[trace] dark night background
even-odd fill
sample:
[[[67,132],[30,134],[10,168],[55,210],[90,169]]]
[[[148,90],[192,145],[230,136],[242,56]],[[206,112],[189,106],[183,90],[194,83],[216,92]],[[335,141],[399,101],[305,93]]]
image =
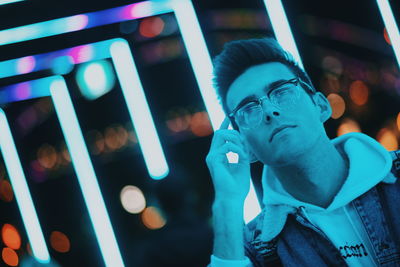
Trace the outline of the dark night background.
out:
[[[164,30],[160,34],[146,37],[140,33],[141,23],[154,17],[119,23],[8,45],[0,46],[0,61],[49,52],[84,44],[119,37],[125,38],[131,46],[159,136],[171,171],[167,177],[160,181],[152,180],[147,172],[118,82],[110,92],[92,101],[81,96],[75,77],[79,64],[65,76],[98,179],[120,249],[126,266],[205,266],[208,262],[212,247],[211,212],[213,189],[205,161],[212,135],[204,105],[174,15],[170,13],[158,16],[164,23]],[[397,149],[400,135],[400,82],[399,69],[391,46],[384,35],[384,25],[376,3],[372,0],[341,1],[296,0],[282,0],[304,65],[316,87],[327,95],[334,94],[345,101],[345,112],[325,124],[330,139],[344,132],[359,129],[364,133],[379,140],[389,150]],[[50,98],[41,98],[1,105],[8,117],[51,257],[62,266],[104,266],[74,170],[68,159],[61,129]],[[216,56],[221,50],[224,43],[231,40],[272,35],[272,29],[262,0],[193,0],[195,9],[211,56]],[[26,0],[21,2],[0,6],[0,30],[58,18],[131,4],[139,1],[116,0],[112,1],[97,0],[75,1]],[[29,259],[28,242],[16,202],[7,189],[8,176],[4,166],[4,160],[0,160],[0,227],[6,223],[16,226],[23,242],[17,252],[20,261]],[[148,207],[157,207],[167,223],[159,229],[149,229],[143,221],[143,214],[130,214],[121,206],[120,191],[127,185],[134,185],[142,190]],[[0,87],[51,75],[50,70],[0,79]],[[49,241],[53,231],[64,232],[70,243],[69,249],[63,252],[54,248]],[[400,1],[389,1],[400,25]],[[367,100],[360,104],[360,95],[368,91]],[[262,166],[255,164],[253,169],[256,177]],[[171,259],[176,260],[169,265],[165,262]],[[2,238],[1,249],[6,246]]]

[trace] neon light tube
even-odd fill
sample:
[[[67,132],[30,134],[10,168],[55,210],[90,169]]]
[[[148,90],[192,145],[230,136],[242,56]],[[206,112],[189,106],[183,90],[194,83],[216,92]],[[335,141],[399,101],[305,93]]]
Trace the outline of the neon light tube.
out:
[[[212,83],[213,71],[213,67],[209,53],[194,9],[190,0],[178,0],[176,1],[172,1],[173,6],[184,43],[189,56],[190,61],[206,108],[209,115],[212,126],[214,130],[217,129],[225,117],[223,110],[220,104],[215,90]]]
[[[290,26],[287,19],[285,11],[281,2],[281,0],[264,0],[268,15],[270,19],[273,30],[277,40],[284,49],[290,52],[301,68],[304,68],[302,61],[295,42],[292,34]]]
[[[50,262],[50,257],[43,234],[39,221],[22,167],[7,119],[4,111],[0,108],[0,126],[1,130],[0,139],[0,149],[5,162],[6,167],[15,196],[21,215],[22,219],[32,250],[34,256],[36,260],[42,263],[46,263]]]
[[[121,86],[124,97],[127,104],[128,110],[134,126],[149,174],[154,179],[161,179],[168,175],[169,170],[151,114],[144,92],[138,72],[132,56],[128,43],[122,39],[115,42],[111,45],[110,51]]]
[[[24,1],[25,0],[0,0],[0,5],[3,5],[12,3]]]
[[[40,38],[47,37],[90,28],[123,21],[141,18],[165,13],[172,12],[168,1],[144,1],[141,2],[105,10],[66,17],[22,26],[8,29],[0,31],[0,46],[3,45],[31,40]]]
[[[398,27],[391,8],[389,2],[386,0],[377,0],[377,3],[388,34],[397,62],[400,68],[400,36]]]
[[[63,78],[60,76],[50,85],[50,91],[54,104],[57,115],[60,121],[61,126],[71,158],[73,165],[75,169],[80,186],[90,217],[102,254],[106,266],[115,267],[124,266],[124,265],[113,230],[97,180],[96,176],[79,124],[66,84]]]

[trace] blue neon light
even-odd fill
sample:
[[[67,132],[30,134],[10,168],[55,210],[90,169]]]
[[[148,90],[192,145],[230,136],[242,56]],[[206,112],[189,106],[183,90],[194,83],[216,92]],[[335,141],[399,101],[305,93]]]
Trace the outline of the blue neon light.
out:
[[[25,0],[0,0],[0,5],[11,4],[12,3],[24,1]]]
[[[270,19],[276,39],[284,49],[290,52],[294,58],[298,63],[300,67],[304,68],[302,61],[292,34],[290,26],[286,16],[286,14],[283,6],[281,0],[264,0],[268,15]]]
[[[123,93],[139,142],[142,153],[150,175],[154,179],[161,179],[167,176],[169,172],[169,169],[165,157],[151,114],[142,86],[141,81],[128,44],[125,40],[121,39],[119,41],[115,41],[111,46],[110,51],[121,86]]]
[[[69,151],[71,156],[71,160],[75,169],[82,192],[90,217],[106,266],[115,267],[124,266],[123,262],[114,233],[96,177],[94,170],[79,124],[66,84],[63,78],[60,76],[50,84],[50,91],[66,142]]]
[[[18,27],[0,31],[0,46],[3,45],[31,40],[81,30],[123,21],[141,18],[165,13],[172,12],[169,1],[144,1],[141,2],[111,9],[71,16],[57,19]]]
[[[2,109],[0,109],[0,127],[1,131],[0,138],[0,149],[5,162],[6,167],[15,196],[21,215],[22,219],[30,244],[34,256],[36,260],[42,263],[46,263],[50,262],[50,257],[36,211],[34,205],[26,180],[12,135],[6,116],[6,115]]]
[[[386,0],[377,0],[377,3],[388,34],[392,47],[394,51],[397,62],[400,68],[400,35],[398,27],[391,8],[389,2]]]

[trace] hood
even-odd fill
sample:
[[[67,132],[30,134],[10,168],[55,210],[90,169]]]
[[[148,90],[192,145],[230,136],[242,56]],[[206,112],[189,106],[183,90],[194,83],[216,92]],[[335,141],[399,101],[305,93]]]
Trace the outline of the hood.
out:
[[[262,179],[264,197],[263,201],[265,205],[279,205],[281,204],[296,207],[302,206],[314,209],[327,210],[327,211],[342,207],[369,190],[384,179],[390,171],[392,163],[390,153],[375,140],[367,135],[359,133],[349,133],[331,140],[335,147],[340,148],[345,152],[349,160],[349,172],[345,182],[329,206],[325,209],[296,199],[287,193],[279,181],[269,169],[265,166]]]
[[[394,183],[393,177],[390,172],[392,164],[392,158],[389,152],[384,148],[374,139],[364,134],[358,133],[349,133],[331,140],[335,147],[340,148],[347,156],[349,160],[349,169],[348,176],[341,188],[329,206],[325,209],[315,205],[298,200],[287,193],[273,172],[265,165],[262,176],[262,183],[264,195],[263,202],[265,204],[263,212],[262,222],[260,221],[263,230],[261,236],[262,240],[270,240],[279,234],[283,228],[288,214],[293,213],[301,206],[317,211],[328,212],[347,205],[351,201],[363,194],[380,182],[385,182]]]

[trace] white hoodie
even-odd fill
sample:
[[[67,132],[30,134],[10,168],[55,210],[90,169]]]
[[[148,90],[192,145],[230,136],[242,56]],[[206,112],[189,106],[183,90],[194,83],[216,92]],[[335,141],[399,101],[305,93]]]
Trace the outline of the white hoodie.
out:
[[[363,194],[382,181],[389,182],[386,177],[390,172],[392,161],[390,154],[378,142],[364,134],[356,133],[350,133],[333,139],[332,143],[337,147],[341,147],[349,159],[349,171],[347,179],[329,206],[325,208],[297,200],[286,192],[279,181],[268,168],[264,169],[262,182],[264,193],[265,214],[261,239],[265,241],[269,241],[281,232],[286,221],[287,214],[292,213],[299,207],[306,218],[326,235],[337,248],[349,266],[376,266],[376,257],[373,252],[370,241],[361,220],[350,202]],[[241,261],[227,261],[211,256],[211,267],[239,266],[245,266],[249,263],[248,259]]]

